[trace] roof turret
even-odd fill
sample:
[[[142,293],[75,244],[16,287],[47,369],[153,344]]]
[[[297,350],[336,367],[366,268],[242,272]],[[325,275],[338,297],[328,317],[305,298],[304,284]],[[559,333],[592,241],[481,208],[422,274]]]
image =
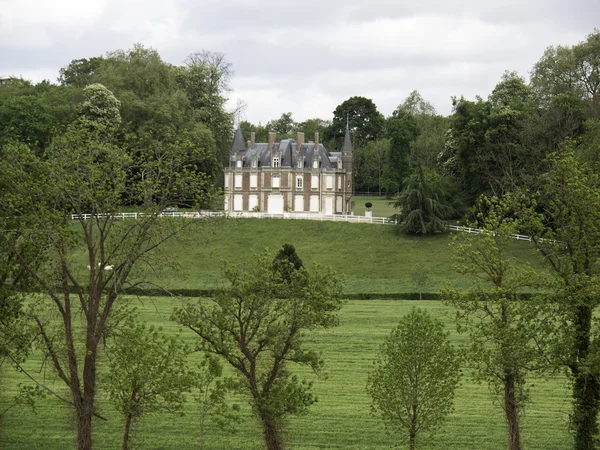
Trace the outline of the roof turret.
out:
[[[231,152],[244,151],[246,150],[246,144],[244,140],[242,132],[240,127],[237,128],[234,140],[231,148]]]
[[[344,152],[351,152],[353,151],[353,147],[351,142],[349,128],[348,121],[347,119],[347,123],[345,133],[344,142],[341,151]]]

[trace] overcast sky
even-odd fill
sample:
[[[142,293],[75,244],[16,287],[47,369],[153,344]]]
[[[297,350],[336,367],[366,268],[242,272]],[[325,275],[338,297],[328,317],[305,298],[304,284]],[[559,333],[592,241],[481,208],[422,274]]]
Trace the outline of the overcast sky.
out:
[[[0,0],[0,76],[20,76],[37,82],[47,78],[55,83],[59,69],[74,59],[97,56],[116,49],[127,49],[137,42],[156,48],[166,62],[181,65],[188,54],[204,49],[224,53],[234,69],[230,107],[240,98],[247,104],[244,119],[263,123],[291,111],[296,122],[315,117],[331,119],[336,106],[351,96],[364,96],[372,99],[386,116],[415,88],[443,115],[451,113],[451,96],[487,96],[506,70],[516,70],[525,77],[549,45],[574,45],[600,25],[600,0],[412,0],[306,0],[302,1],[266,0]]]

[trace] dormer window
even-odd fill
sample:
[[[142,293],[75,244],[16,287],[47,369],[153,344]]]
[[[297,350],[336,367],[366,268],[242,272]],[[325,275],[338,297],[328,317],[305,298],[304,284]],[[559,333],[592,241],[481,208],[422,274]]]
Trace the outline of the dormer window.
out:
[[[303,161],[302,159],[298,159],[298,168],[301,169],[303,168]]]
[[[279,159],[278,157],[274,157],[272,161],[273,162],[272,167],[274,168],[278,168],[279,166]]]
[[[258,160],[254,159],[252,161],[252,168],[257,168],[257,161]]]
[[[237,160],[237,168],[242,168],[242,160]]]
[[[316,169],[319,167],[319,163],[317,159],[315,158],[313,161],[313,168]]]

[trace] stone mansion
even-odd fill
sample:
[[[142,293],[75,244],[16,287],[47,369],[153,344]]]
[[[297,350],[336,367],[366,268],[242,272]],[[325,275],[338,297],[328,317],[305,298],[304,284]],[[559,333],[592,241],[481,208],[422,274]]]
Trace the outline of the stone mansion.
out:
[[[315,133],[314,141],[305,142],[303,132],[298,132],[296,140],[286,138],[276,143],[276,133],[269,132],[269,143],[256,143],[253,131],[250,140],[245,141],[240,128],[237,129],[230,153],[230,164],[225,169],[225,212],[258,211],[279,214],[286,212],[300,212],[320,214],[347,214],[351,213],[353,149],[347,125],[344,142],[340,152],[329,152],[319,141],[319,132]]]

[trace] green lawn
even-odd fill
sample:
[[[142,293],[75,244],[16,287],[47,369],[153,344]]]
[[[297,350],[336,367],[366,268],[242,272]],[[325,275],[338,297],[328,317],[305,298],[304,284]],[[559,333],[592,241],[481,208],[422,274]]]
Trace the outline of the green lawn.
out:
[[[366,208],[364,203],[369,202],[373,205],[371,209],[373,217],[389,217],[398,212],[390,204],[390,200],[384,197],[372,196],[353,196],[352,199],[354,203],[353,209],[354,215],[364,215]]]
[[[448,235],[417,237],[398,235],[393,226],[290,220],[255,219],[219,219],[201,222],[191,233],[163,247],[161,252],[177,262],[180,272],[176,276],[170,266],[151,274],[152,281],[168,288],[207,289],[220,283],[220,269],[223,260],[251,263],[253,254],[268,248],[273,254],[283,243],[292,243],[305,264],[316,262],[332,266],[345,277],[346,292],[379,293],[414,292],[416,288],[411,275],[416,270],[427,271],[429,278],[425,291],[437,292],[446,282],[463,288],[473,281],[457,276],[453,269]],[[319,399],[307,415],[293,418],[289,423],[287,439],[292,449],[328,448],[351,449],[390,448],[392,441],[369,412],[369,400],[365,392],[366,379],[379,343],[401,316],[413,305],[422,306],[444,320],[456,344],[463,339],[454,332],[450,310],[438,301],[417,301],[351,300],[345,305],[341,313],[341,327],[310,336],[310,341],[322,353],[327,365],[327,377],[315,381],[314,390]],[[480,385],[466,377],[457,395],[455,411],[440,434],[423,440],[421,449],[461,449],[494,450],[505,447],[504,420],[500,409],[495,406],[486,386]],[[8,449],[40,449],[47,450],[73,448],[73,425],[71,411],[52,396],[40,402],[35,414],[23,408],[9,410],[0,424],[0,447]],[[567,423],[570,400],[565,378],[552,378],[548,380],[537,380],[531,391],[532,402],[524,418],[523,441],[527,449],[570,449]],[[148,416],[140,425],[137,444],[143,449],[198,448],[198,414],[190,402],[185,416],[159,415]],[[246,408],[239,432],[235,434],[226,433],[211,426],[207,449],[262,449],[260,429]],[[97,421],[95,431],[96,449],[118,449],[121,436],[121,420],[101,392],[98,405],[100,413],[108,418],[107,422]],[[137,304],[143,320],[164,326],[167,332],[176,333],[178,328],[168,320],[173,308],[180,300],[163,297],[141,297],[132,299]],[[5,365],[0,382],[0,411],[4,410],[19,383],[28,383],[26,378]],[[49,366],[43,364],[40,355],[36,353],[27,363],[27,368],[62,395],[67,394]],[[509,250],[512,255],[540,267],[540,259],[525,242],[513,242]],[[73,256],[81,268],[79,275],[83,282],[87,274],[84,252],[78,252]],[[187,339],[193,339],[193,335],[183,332]]]
[[[302,220],[266,219],[211,219],[203,223],[184,239],[170,241],[160,250],[176,261],[180,270],[176,276],[170,266],[164,270],[148,274],[153,282],[170,289],[208,289],[220,284],[220,273],[223,261],[238,262],[247,262],[252,260],[254,254],[268,249],[274,253],[286,242],[294,245],[300,258],[306,263],[316,262],[331,266],[345,277],[345,291],[351,293],[392,293],[413,292],[417,290],[413,277],[414,271],[426,271],[428,278],[424,292],[437,292],[447,282],[462,288],[468,286],[472,280],[458,275],[454,272],[449,240],[453,233],[426,237],[399,235],[394,225],[359,224]],[[530,243],[515,241],[508,250],[518,259],[530,261],[535,267],[541,267],[541,257],[531,251]],[[81,251],[74,256],[80,259],[80,275],[84,283],[87,274],[85,252]]]
[[[288,444],[295,449],[389,449],[393,442],[369,411],[369,399],[365,392],[366,379],[379,344],[401,316],[414,305],[425,308],[444,321],[456,344],[463,343],[463,337],[456,334],[452,322],[452,310],[437,301],[373,301],[350,301],[342,308],[340,327],[310,336],[313,347],[321,351],[326,362],[327,377],[315,380],[314,390],[319,400],[306,415],[291,418],[288,428]],[[455,410],[442,430],[437,435],[422,439],[420,449],[495,450],[505,448],[505,427],[501,409],[493,404],[493,399],[486,386],[474,383],[469,377],[465,377],[456,397]],[[0,429],[0,446],[4,449],[28,449],[59,450],[73,448],[73,431],[70,411],[56,399],[49,397],[40,402],[36,414],[24,409],[13,409],[3,419]],[[531,391],[531,403],[527,409],[522,428],[524,448],[544,450],[548,449],[559,450],[571,448],[567,425],[570,400],[565,378],[551,378],[547,380],[536,379]],[[198,449],[198,415],[190,402],[183,417],[157,413],[142,420],[138,429],[137,442],[143,449]],[[233,435],[210,426],[207,449],[261,449],[262,443],[258,425],[245,408],[240,430]],[[97,421],[95,425],[95,442],[98,449],[118,449],[122,431],[119,416],[101,395],[98,410],[108,418],[108,422]],[[169,298],[146,298],[135,299],[143,320],[164,325],[167,332],[176,333],[177,327],[166,320],[179,300]],[[19,382],[26,383],[25,376],[8,369],[3,373],[0,403],[1,409]],[[39,355],[26,363],[28,368],[59,392],[65,391],[50,370],[43,368]],[[193,335],[183,332],[187,339],[193,339]]]

